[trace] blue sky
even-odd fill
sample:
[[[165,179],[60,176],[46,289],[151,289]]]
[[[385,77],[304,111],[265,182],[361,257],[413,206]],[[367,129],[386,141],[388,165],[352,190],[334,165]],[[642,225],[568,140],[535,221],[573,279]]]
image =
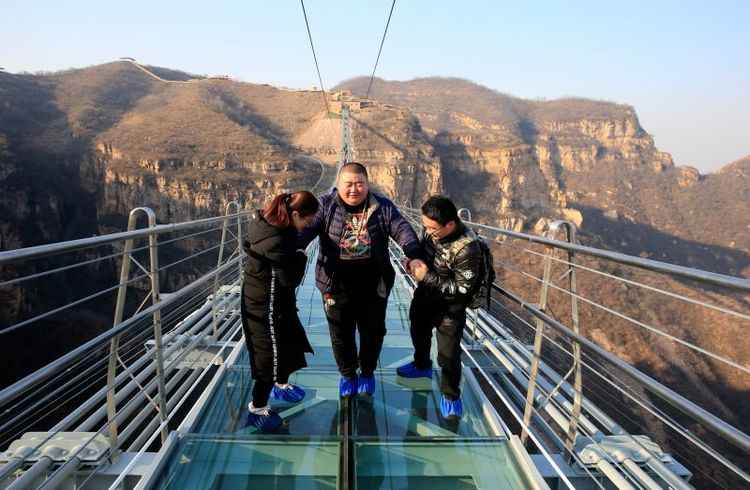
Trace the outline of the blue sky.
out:
[[[399,0],[396,5],[377,75],[389,80],[401,80],[434,75],[463,77],[512,95],[529,98],[573,95],[633,104],[645,129],[654,135],[658,147],[673,154],[676,163],[710,171],[750,153],[750,1],[704,1],[618,2],[558,1],[536,2]],[[126,2],[26,0],[1,0],[0,5],[0,65],[10,72],[64,69],[102,63],[121,56],[131,56],[143,62],[203,74],[229,74],[242,80],[298,87],[318,85],[299,1],[201,1],[133,0]],[[392,0],[306,0],[306,7],[326,88],[345,79],[370,73]]]

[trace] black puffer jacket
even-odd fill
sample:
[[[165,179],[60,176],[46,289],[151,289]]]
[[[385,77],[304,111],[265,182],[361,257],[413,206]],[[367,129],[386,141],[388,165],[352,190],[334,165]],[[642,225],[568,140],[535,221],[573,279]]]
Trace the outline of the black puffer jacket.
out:
[[[484,265],[481,247],[475,234],[459,221],[456,230],[450,235],[436,241],[427,235],[423,235],[420,244],[426,257],[429,270],[424,279],[419,284],[420,294],[438,301],[452,305],[465,307],[469,304],[480,285]]]
[[[303,353],[313,352],[297,314],[295,289],[301,282],[305,272],[306,258],[304,253],[296,251],[296,233],[293,228],[281,229],[271,226],[257,211],[249,225],[248,238],[242,244],[247,256],[242,288],[242,322],[248,349],[250,353],[253,378],[268,381],[285,380],[286,376],[307,365]]]

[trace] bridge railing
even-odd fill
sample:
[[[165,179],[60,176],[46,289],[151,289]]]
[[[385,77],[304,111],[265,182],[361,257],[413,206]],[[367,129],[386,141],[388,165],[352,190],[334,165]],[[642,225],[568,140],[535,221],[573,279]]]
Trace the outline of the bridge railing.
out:
[[[742,387],[750,384],[750,353],[743,334],[750,327],[748,306],[749,280],[579,245],[572,223],[554,222],[543,237],[464,220],[491,245],[498,275],[490,310],[474,312],[466,339],[467,357],[471,359],[473,345],[499,359],[506,373],[498,373],[491,382],[516,395],[508,409],[524,417],[517,423],[524,440],[531,431],[537,441],[551,441],[548,449],[557,449],[580,468],[596,466],[600,472],[627,476],[618,487],[651,485],[638,468],[645,467],[666,482],[674,471],[662,467],[667,458],[650,441],[630,434],[649,433],[704,481],[725,489],[749,483],[747,461],[750,454],[750,437],[736,425],[747,422],[733,417],[732,412],[742,414],[742,393],[739,389],[733,405],[722,397],[731,381]],[[419,210],[403,207],[402,212],[419,228]],[[617,447],[612,437],[626,437]],[[739,342],[714,342],[725,337]]]
[[[0,252],[0,291],[21,300],[3,313],[8,322],[0,327],[0,341],[32,354],[25,359],[34,368],[15,369],[16,381],[0,390],[0,446],[5,464],[0,464],[0,487],[4,481],[16,489],[40,483],[52,488],[81,466],[100,467],[117,459],[120,453],[138,451],[164,444],[168,428],[180,406],[210,370],[232,350],[240,336],[239,287],[243,257],[241,243],[251,213],[230,202],[224,216],[158,226],[153,210],[138,207],[131,213],[127,231],[83,239],[4,252]],[[8,479],[19,469],[26,469],[21,477],[12,481]],[[137,228],[139,216],[146,216],[146,227]],[[50,298],[60,298],[59,304],[50,304]]]

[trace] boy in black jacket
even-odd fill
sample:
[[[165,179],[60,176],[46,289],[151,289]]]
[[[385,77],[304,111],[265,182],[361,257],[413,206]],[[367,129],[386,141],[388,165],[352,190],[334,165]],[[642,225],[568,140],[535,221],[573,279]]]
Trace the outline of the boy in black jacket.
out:
[[[455,206],[451,200],[442,196],[432,196],[421,206],[424,233],[420,244],[427,263],[415,259],[409,262],[410,272],[418,282],[410,309],[411,326],[410,331],[415,351],[414,361],[398,368],[397,374],[405,378],[432,377],[432,365],[430,359],[430,349],[433,327],[436,331],[438,353],[438,363],[442,369],[441,384],[441,414],[446,418],[460,418],[464,412],[460,396],[461,360],[460,343],[466,320],[466,310],[479,289],[484,272],[484,258],[479,238],[460,221]]]

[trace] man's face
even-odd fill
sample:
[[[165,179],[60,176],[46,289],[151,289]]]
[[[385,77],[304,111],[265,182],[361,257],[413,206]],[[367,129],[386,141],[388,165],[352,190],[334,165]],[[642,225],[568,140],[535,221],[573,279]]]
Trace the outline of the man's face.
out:
[[[455,229],[456,224],[455,221],[450,221],[445,225],[441,225],[439,222],[422,215],[421,220],[426,233],[435,240],[441,239],[451,234]]]
[[[367,179],[364,175],[352,172],[344,172],[340,174],[338,184],[338,193],[341,199],[349,206],[358,206],[364,201],[368,194],[369,188]]]

